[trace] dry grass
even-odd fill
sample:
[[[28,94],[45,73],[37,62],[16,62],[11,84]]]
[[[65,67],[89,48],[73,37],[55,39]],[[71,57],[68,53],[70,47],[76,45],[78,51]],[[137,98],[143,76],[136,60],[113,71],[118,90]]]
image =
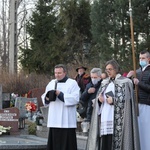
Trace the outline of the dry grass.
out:
[[[20,95],[18,96],[22,96],[27,93],[32,89],[37,88],[45,88],[48,83],[53,77],[48,76],[44,75],[30,74],[26,74],[21,72],[20,74],[15,74],[11,75],[7,72],[4,72],[0,70],[0,83],[2,86],[2,91],[8,93],[14,93]],[[75,78],[76,74],[77,76],[76,68],[79,66],[68,65],[67,64],[68,72],[68,76],[71,78]],[[89,73],[89,70],[85,71],[88,73]],[[82,65],[78,65],[80,66]]]
[[[24,95],[24,94],[28,93],[29,90],[35,88],[42,88],[46,86],[50,79],[48,79],[48,77],[44,75],[38,75],[34,74],[26,75],[22,73],[23,74],[15,75],[16,74],[12,75],[11,75],[5,72],[6,73],[1,73],[0,76],[0,83],[2,86],[3,93],[4,92],[11,93],[15,93],[19,95],[20,96]]]

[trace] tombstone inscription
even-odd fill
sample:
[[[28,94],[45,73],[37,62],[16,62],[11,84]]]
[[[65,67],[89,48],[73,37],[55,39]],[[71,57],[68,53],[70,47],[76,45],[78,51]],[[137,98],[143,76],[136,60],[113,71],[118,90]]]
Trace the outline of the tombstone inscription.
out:
[[[2,109],[0,111],[0,125],[4,126],[5,127],[9,127],[9,126],[11,127],[10,132],[10,134],[16,134],[18,131],[18,124],[19,112],[18,108],[14,107],[10,108]]]

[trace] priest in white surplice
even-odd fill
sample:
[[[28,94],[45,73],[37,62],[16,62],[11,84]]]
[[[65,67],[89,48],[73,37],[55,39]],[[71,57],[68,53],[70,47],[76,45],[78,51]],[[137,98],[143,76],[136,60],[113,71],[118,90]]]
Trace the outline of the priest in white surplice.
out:
[[[47,150],[77,150],[76,134],[75,130],[76,128],[76,105],[79,101],[79,93],[80,89],[76,81],[72,79],[67,77],[67,72],[66,67],[62,64],[58,64],[60,65],[56,65],[54,69],[55,79],[51,80],[47,86],[45,92],[41,97],[44,105],[49,105],[48,120],[47,127],[49,127],[49,135],[48,139]]]

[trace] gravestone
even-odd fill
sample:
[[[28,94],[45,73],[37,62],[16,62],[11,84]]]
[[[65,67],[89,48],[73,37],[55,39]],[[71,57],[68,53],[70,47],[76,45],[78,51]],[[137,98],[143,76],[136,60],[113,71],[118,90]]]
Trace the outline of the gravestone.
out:
[[[18,132],[18,124],[19,112],[18,108],[13,107],[11,108],[1,109],[0,112],[0,125],[1,125],[5,127],[9,127],[9,126],[11,127],[10,132],[10,134],[17,134]]]
[[[9,108],[10,106],[11,95],[12,94],[3,92],[2,95],[2,108],[4,109],[5,108]]]
[[[21,97],[17,97],[15,100],[15,108],[16,106],[19,110],[19,118],[25,118],[27,114],[27,109],[26,111],[25,105],[26,103],[31,101],[32,102],[36,104],[38,107],[37,98],[31,98]]]
[[[45,126],[47,125],[48,111],[49,107],[47,106],[42,106],[41,108],[40,106],[41,113],[42,111],[42,115],[44,119],[44,120],[42,125]]]
[[[2,108],[2,85],[0,85],[0,111]]]
[[[44,106],[40,107],[40,109],[42,113],[43,118],[44,118],[42,125],[43,126],[37,126],[37,128],[36,135],[41,137],[48,138],[49,128],[47,126],[48,110],[50,108],[47,106]]]

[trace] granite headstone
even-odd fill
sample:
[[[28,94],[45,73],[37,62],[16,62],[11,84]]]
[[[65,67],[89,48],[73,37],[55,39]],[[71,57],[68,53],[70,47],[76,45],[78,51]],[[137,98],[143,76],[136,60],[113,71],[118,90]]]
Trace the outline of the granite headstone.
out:
[[[1,109],[0,112],[0,125],[4,126],[5,127],[9,127],[9,126],[11,127],[10,132],[10,133],[14,134],[15,132],[15,135],[18,131],[18,123],[19,113],[19,109],[15,107],[13,107],[11,108]]]
[[[17,97],[15,100],[15,108],[16,106],[19,110],[19,118],[23,118],[27,117],[26,114],[27,116],[27,111],[25,107],[25,105],[26,103],[32,101],[30,102],[34,102],[38,107],[37,98],[31,98],[21,97]]]
[[[3,92],[2,95],[2,102],[3,102],[2,106],[3,110],[5,108],[9,108],[10,107],[10,103],[11,95],[12,94],[8,93]]]
[[[48,111],[49,107],[47,106],[43,106],[41,107],[40,108],[40,109],[42,113],[42,115],[44,119],[44,121],[42,125],[45,126],[47,125]]]

